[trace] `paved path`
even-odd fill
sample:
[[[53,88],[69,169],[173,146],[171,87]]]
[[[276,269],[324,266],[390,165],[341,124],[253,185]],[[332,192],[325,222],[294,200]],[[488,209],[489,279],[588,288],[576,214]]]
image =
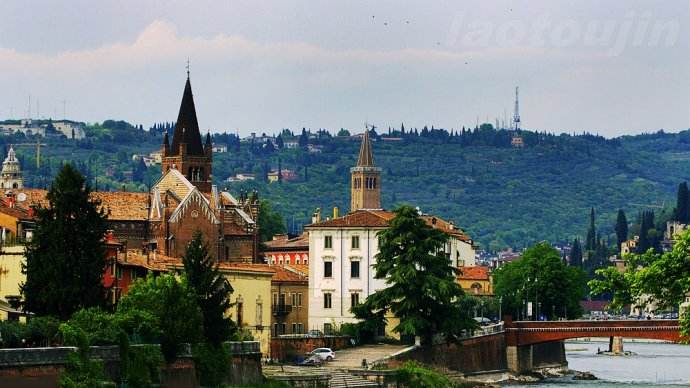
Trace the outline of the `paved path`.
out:
[[[351,368],[357,368],[361,367],[362,359],[366,359],[368,363],[375,361],[390,355],[408,347],[408,345],[397,345],[379,344],[377,345],[369,345],[359,346],[352,348],[342,349],[336,351],[336,359],[325,364],[326,368],[344,369]]]

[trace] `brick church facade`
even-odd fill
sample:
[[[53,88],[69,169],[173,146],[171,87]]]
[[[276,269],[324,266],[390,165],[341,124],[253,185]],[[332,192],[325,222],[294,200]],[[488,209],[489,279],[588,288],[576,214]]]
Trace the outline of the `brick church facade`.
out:
[[[259,210],[258,193],[242,194],[237,198],[228,192],[220,191],[212,183],[212,151],[210,134],[203,143],[199,129],[189,76],[185,86],[178,116],[171,143],[166,133],[162,146],[162,176],[147,193],[117,192],[93,192],[93,197],[101,202],[101,208],[106,215],[114,238],[125,246],[124,250],[135,250],[148,257],[159,255],[170,257],[181,257],[196,230],[201,230],[212,255],[218,262],[243,263],[258,263],[263,261],[258,254],[259,238],[257,221]],[[31,189],[18,189],[15,195],[22,193],[25,200],[17,206],[28,208],[32,205],[48,206],[45,190]]]

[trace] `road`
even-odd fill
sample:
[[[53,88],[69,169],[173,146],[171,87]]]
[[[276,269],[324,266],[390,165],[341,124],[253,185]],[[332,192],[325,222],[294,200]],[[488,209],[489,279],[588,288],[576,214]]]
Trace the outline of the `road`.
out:
[[[326,368],[344,369],[361,367],[362,360],[366,359],[368,363],[381,359],[408,347],[408,345],[399,345],[380,344],[376,345],[367,345],[338,350],[336,352],[336,359],[325,364]]]

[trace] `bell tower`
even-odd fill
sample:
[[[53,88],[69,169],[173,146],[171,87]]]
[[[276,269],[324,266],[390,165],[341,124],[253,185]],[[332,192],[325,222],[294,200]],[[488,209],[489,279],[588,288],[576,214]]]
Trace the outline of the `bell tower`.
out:
[[[375,166],[374,163],[371,143],[369,137],[369,129],[365,128],[360,149],[357,165],[351,168],[351,212],[362,209],[381,209],[381,168]]]
[[[190,81],[188,72],[184,91],[177,120],[174,129],[171,143],[165,133],[162,148],[162,173],[164,174],[172,168],[176,169],[181,173],[195,186],[202,192],[207,193],[211,191],[212,181],[212,149],[210,133],[206,137],[205,144],[203,143],[198,124]]]

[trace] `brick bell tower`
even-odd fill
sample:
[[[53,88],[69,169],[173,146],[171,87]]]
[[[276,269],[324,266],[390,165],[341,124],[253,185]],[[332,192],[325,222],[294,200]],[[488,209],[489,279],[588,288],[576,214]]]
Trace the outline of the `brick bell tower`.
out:
[[[202,139],[199,129],[188,70],[186,83],[177,120],[174,129],[172,142],[170,143],[166,132],[162,147],[162,174],[173,168],[178,170],[194,185],[202,192],[206,193],[211,192],[212,180],[212,147],[210,133],[206,135],[205,144],[202,144]]]
[[[357,165],[351,168],[351,212],[362,209],[381,209],[381,168],[374,165],[372,149],[369,137],[369,129],[366,127],[362,140]]]

